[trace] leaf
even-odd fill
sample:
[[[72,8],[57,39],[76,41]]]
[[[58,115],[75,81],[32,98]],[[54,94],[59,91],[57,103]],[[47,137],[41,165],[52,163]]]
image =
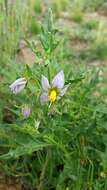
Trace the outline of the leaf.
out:
[[[44,25],[41,27],[40,41],[41,41],[42,46],[47,53],[47,54],[51,54],[57,46],[58,45],[58,41],[56,40],[55,35],[57,30],[54,29],[53,22],[53,17],[51,9],[50,8],[46,17]]]
[[[32,78],[32,71],[30,67],[26,64],[26,76],[30,78],[31,76]]]
[[[53,19],[52,10],[50,9],[49,8],[48,13],[46,19],[46,25],[49,33],[50,31],[50,34],[53,30]]]
[[[4,154],[0,156],[0,160],[2,160],[15,159],[21,156],[30,155],[34,152],[40,150],[41,150],[46,147],[50,146],[51,145],[43,142],[35,141],[30,141],[30,142],[25,144],[21,146],[18,146],[14,149],[10,149],[8,153],[6,154]]]

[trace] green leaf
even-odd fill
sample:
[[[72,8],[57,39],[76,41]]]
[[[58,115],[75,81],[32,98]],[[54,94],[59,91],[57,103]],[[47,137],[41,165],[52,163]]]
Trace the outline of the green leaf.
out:
[[[26,76],[30,78],[31,76],[32,78],[32,70],[26,63]]]
[[[30,143],[25,142],[27,143],[20,146],[18,146],[14,149],[10,149],[8,153],[6,154],[4,154],[0,156],[0,160],[2,160],[15,159],[21,156],[30,155],[34,152],[37,151],[41,150],[46,147],[50,146],[51,145],[43,142],[35,141],[31,140],[33,141],[28,142]]]

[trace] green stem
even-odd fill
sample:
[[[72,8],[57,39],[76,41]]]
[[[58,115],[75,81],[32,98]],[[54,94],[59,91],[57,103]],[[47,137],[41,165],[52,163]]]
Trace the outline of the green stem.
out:
[[[51,80],[51,67],[50,69],[51,61],[51,54],[48,54],[47,57],[48,61],[49,59],[48,70],[48,79],[50,83]]]
[[[48,78],[50,84],[51,78],[50,69],[50,65],[48,65]]]
[[[4,1],[5,5],[6,16],[8,16],[8,0],[6,0]]]

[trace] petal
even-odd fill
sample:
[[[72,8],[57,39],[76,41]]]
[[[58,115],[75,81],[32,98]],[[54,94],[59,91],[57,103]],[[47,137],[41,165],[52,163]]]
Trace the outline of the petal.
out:
[[[9,86],[12,92],[15,94],[19,93],[22,89],[23,90],[27,82],[28,81],[24,78],[19,78],[21,79],[18,79]]]
[[[45,102],[49,101],[48,93],[45,92],[41,94],[43,95],[40,96],[40,100],[41,104],[45,103]]]
[[[24,78],[20,78],[16,80],[10,85],[10,89],[11,88],[19,84],[23,84],[27,83],[27,80]]]
[[[52,81],[52,87],[58,87],[56,88],[60,89],[64,87],[64,75],[63,71],[60,71],[54,78]]]
[[[66,85],[66,87],[65,85],[63,89],[62,89],[57,97],[57,100],[60,100],[62,97],[62,95],[63,97],[66,92],[69,86],[70,85]]]
[[[17,94],[24,89],[25,85],[25,84],[21,85],[18,85],[12,88],[11,87],[11,91],[15,94]]]
[[[50,87],[48,79],[43,75],[42,76],[41,82],[42,86],[42,87],[44,91],[48,91],[48,90]]]
[[[36,121],[35,119],[35,127],[37,130],[40,126],[40,121],[38,120]]]

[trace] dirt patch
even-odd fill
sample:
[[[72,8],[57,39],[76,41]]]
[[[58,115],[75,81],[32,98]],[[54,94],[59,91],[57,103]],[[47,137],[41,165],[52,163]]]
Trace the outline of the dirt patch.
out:
[[[35,56],[33,52],[32,52],[30,48],[26,47],[24,48],[22,48],[19,52],[17,56],[17,62],[20,63],[31,65],[35,62]]]
[[[74,39],[71,41],[71,45],[73,49],[74,48],[76,50],[88,49],[88,45],[84,40]]]
[[[86,13],[84,16],[85,20],[90,21],[91,20],[95,20],[99,21],[104,22],[104,21],[107,22],[107,17],[103,15],[105,14],[102,14],[102,15],[97,12],[92,12],[94,13]]]
[[[2,173],[0,173],[0,190],[22,190],[22,187],[20,179],[16,178],[4,176],[6,175]]]

